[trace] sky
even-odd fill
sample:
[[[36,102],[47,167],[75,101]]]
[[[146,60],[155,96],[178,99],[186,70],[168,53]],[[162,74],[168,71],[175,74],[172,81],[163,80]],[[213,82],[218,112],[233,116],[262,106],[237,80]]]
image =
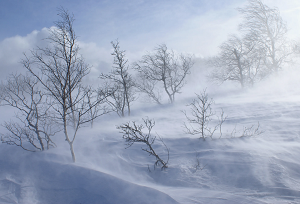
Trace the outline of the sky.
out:
[[[107,69],[111,66],[112,59],[110,42],[116,39],[120,41],[121,49],[126,50],[127,57],[131,61],[138,60],[145,52],[150,51],[160,44],[165,43],[169,48],[181,53],[193,54],[197,57],[209,57],[215,55],[218,51],[218,46],[227,39],[228,35],[238,33],[238,25],[242,20],[236,8],[244,6],[248,1],[244,0],[129,0],[87,0],[83,1],[77,0],[53,0],[49,1],[31,0],[1,0],[0,5],[0,67],[3,76],[10,72],[16,72],[20,69],[20,63],[24,52],[28,53],[31,48],[47,43],[43,40],[47,35],[47,29],[54,25],[55,21],[59,20],[58,9],[62,7],[75,15],[74,29],[78,37],[81,53],[88,63],[93,67],[92,71],[99,72],[100,68]],[[290,38],[297,39],[300,34],[300,0],[265,0],[264,3],[271,7],[278,7],[283,18],[288,24]]]

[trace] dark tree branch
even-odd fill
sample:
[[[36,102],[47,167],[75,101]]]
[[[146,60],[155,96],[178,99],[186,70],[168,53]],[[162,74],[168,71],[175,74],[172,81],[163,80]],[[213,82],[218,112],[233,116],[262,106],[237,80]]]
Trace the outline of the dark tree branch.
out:
[[[142,124],[139,125],[134,122],[130,123],[126,123],[122,125],[117,127],[117,129],[120,129],[122,134],[123,134],[123,137],[127,143],[127,148],[131,147],[134,143],[142,143],[146,144],[146,148],[142,148],[142,150],[148,153],[156,158],[156,162],[154,163],[154,167],[161,165],[161,170],[168,168],[167,163],[168,165],[169,157],[169,149],[166,145],[161,137],[159,137],[159,141],[164,145],[167,150],[168,156],[168,158],[166,162],[160,158],[153,148],[153,145],[156,139],[156,137],[151,135],[152,128],[153,128],[155,124],[154,120],[147,119],[143,119],[144,125]],[[146,130],[146,133],[142,132],[145,126]]]

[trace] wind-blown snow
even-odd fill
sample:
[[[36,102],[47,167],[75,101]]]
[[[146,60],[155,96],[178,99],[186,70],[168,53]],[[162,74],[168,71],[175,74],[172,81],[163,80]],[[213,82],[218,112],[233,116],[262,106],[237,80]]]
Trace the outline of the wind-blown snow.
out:
[[[17,147],[0,144],[0,203],[127,203],[212,203],[216,204],[227,203],[300,203],[300,140],[299,136],[300,112],[300,93],[296,88],[300,84],[290,76],[277,76],[277,80],[260,83],[255,87],[246,91],[227,91],[221,88],[208,90],[208,94],[213,97],[216,103],[214,107],[217,113],[222,107],[228,118],[223,127],[223,136],[219,140],[217,135],[213,140],[208,138],[204,141],[193,136],[184,133],[183,124],[185,117],[181,110],[189,110],[186,106],[194,96],[192,93],[187,97],[179,99],[175,105],[165,105],[161,107],[149,104],[145,105],[137,104],[134,109],[130,118],[119,118],[114,114],[101,117],[95,124],[93,128],[88,127],[82,128],[74,145],[77,162],[72,164],[68,146],[60,134],[55,139],[58,147],[45,152],[32,153],[24,151]],[[141,118],[148,117],[156,121],[153,132],[163,137],[166,144],[170,149],[169,168],[164,171],[153,169],[154,159],[141,150],[142,144],[135,144],[127,149],[124,141],[116,126],[128,121],[142,122]],[[258,122],[263,133],[259,135],[250,137],[239,137],[244,127],[256,126]],[[164,160],[168,157],[163,145],[157,143],[154,147]],[[196,88],[193,92],[200,92],[204,88]],[[237,133],[231,134],[235,127]],[[285,84],[292,84],[291,88]]]

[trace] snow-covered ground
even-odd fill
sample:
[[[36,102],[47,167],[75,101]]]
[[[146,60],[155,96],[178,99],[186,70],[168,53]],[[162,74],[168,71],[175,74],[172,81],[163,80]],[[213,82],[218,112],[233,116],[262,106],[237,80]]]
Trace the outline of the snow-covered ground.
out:
[[[228,90],[224,88],[207,89],[208,94],[215,99],[214,111],[218,112],[223,109],[228,118],[223,125],[223,134],[221,138],[215,136],[213,140],[208,138],[204,141],[196,136],[189,135],[184,132],[183,124],[186,120],[182,110],[188,111],[186,104],[190,103],[195,93],[199,93],[203,90],[203,86],[196,87],[188,94],[180,96],[175,105],[165,105],[161,107],[151,104],[142,105],[138,104],[133,108],[132,117],[120,118],[113,114],[104,116],[95,123],[93,128],[88,127],[82,128],[74,145],[77,160],[75,164],[71,162],[71,158],[67,143],[63,139],[62,134],[56,136],[55,140],[58,147],[48,151],[35,153],[24,151],[20,148],[0,143],[0,203],[39,203],[43,204],[66,203],[78,204],[101,203],[182,203],[186,204],[199,203],[231,203],[268,203],[273,204],[280,203],[300,203],[300,98],[299,82],[295,73],[292,75],[276,77],[270,81],[263,82],[251,89],[244,91],[234,89]],[[135,121],[142,123],[141,119],[148,117],[157,121],[152,132],[161,136],[170,150],[170,157],[167,170],[162,171],[158,168],[153,169],[154,158],[141,150],[142,144],[136,144],[126,149],[125,141],[116,126],[128,121]],[[239,137],[245,127],[257,126],[259,121],[262,134],[250,137]],[[167,158],[165,147],[158,142],[154,147],[163,159]],[[192,85],[187,86],[186,90],[191,89]]]

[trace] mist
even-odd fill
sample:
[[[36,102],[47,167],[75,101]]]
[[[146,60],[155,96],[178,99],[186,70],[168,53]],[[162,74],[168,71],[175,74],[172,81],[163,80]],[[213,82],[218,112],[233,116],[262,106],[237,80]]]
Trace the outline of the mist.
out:
[[[238,77],[220,78],[223,80],[213,80],[211,74],[232,64],[223,64],[217,70],[211,61],[222,57],[222,45],[233,35],[238,35],[243,40],[244,33],[238,27],[244,21],[237,9],[246,6],[249,1],[188,1],[160,2],[134,1],[130,3],[120,2],[96,2],[80,3],[67,7],[68,1],[53,1],[51,13],[38,3],[32,5],[31,11],[36,10],[35,16],[42,19],[34,20],[33,14],[28,14],[24,20],[33,20],[23,32],[0,20],[0,25],[9,29],[0,36],[1,97],[0,138],[0,203],[103,203],[107,204],[120,203],[283,203],[300,203],[300,178],[299,173],[300,139],[299,135],[300,109],[299,51],[295,50],[286,56],[286,60],[277,71],[267,70],[267,58],[261,49],[255,49],[262,44],[252,44],[246,38],[243,49],[250,44],[252,49],[240,51],[245,68],[240,67],[246,80],[244,86]],[[118,40],[120,47],[124,52],[129,75],[135,80],[141,76],[136,69],[137,63],[141,66],[143,57],[157,54],[157,48],[164,43],[179,62],[180,56],[192,56],[193,63],[184,80],[182,88],[176,92],[174,102],[170,101],[161,80],[153,83],[160,94],[160,104],[156,103],[146,93],[139,90],[135,84],[133,91],[135,100],[130,103],[130,117],[125,110],[125,117],[120,117],[111,105],[116,99],[109,98],[101,106],[108,108],[108,112],[90,122],[81,125],[73,144],[77,162],[72,162],[69,145],[66,140],[62,122],[56,123],[54,128],[61,129],[50,138],[56,144],[48,150],[31,152],[20,147],[31,147],[26,141],[19,146],[4,141],[10,133],[5,126],[5,122],[16,121],[23,116],[17,108],[5,103],[3,90],[11,74],[29,74],[23,60],[37,50],[52,48],[53,44],[48,41],[52,29],[57,29],[53,24],[58,18],[55,7],[62,6],[75,15],[74,28],[78,37],[76,43],[79,48],[79,55],[89,69],[89,74],[83,78],[80,85],[92,87],[99,91],[106,85],[99,75],[104,74],[109,75],[115,67],[112,42]],[[277,8],[288,29],[285,45],[299,46],[299,3],[294,1],[272,1],[266,0],[262,2],[272,8]],[[150,135],[152,147],[162,160],[167,161],[167,168],[162,169],[160,165],[156,165],[157,159],[146,151],[148,147],[142,142],[126,143],[124,134],[119,127],[125,124],[135,124],[144,126],[141,133]],[[205,122],[204,127],[208,131],[200,133],[201,123],[192,123],[193,111],[191,104],[203,93],[207,93],[207,99],[213,101],[210,107],[212,113]],[[153,129],[148,133],[144,120],[149,119],[155,121]],[[6,7],[12,11],[22,23],[21,16],[16,14],[19,10],[8,3]],[[254,66],[261,66],[264,72],[251,75]],[[8,21],[15,22],[10,14],[5,10]],[[197,134],[191,134],[194,129],[198,130]],[[119,87],[111,81],[113,88]],[[77,132],[70,128],[70,133]]]

